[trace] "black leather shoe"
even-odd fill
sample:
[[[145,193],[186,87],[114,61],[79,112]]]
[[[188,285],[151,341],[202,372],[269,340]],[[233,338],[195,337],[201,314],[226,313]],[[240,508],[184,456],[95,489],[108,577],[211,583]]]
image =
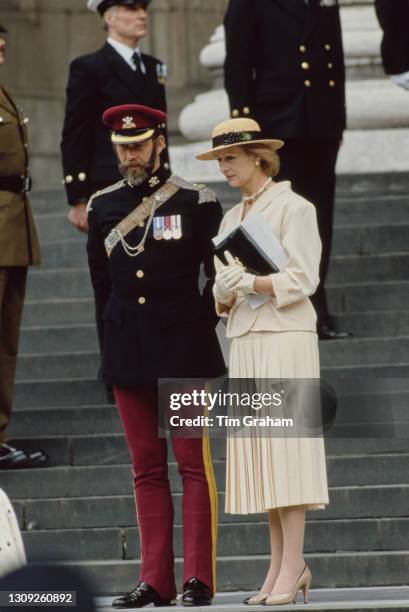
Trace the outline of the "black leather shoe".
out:
[[[189,607],[202,606],[206,606],[211,605],[212,601],[212,593],[210,589],[202,582],[196,578],[194,576],[184,584],[183,590],[184,590],[181,600],[182,606]]]
[[[28,469],[32,468],[43,467],[48,464],[49,458],[47,454],[42,451],[38,451],[30,453],[13,447],[7,444],[2,444],[0,447],[0,469]]]
[[[318,327],[318,335],[320,340],[338,340],[345,339],[353,337],[353,334],[349,332],[339,332],[334,329],[328,325],[322,325]]]
[[[113,600],[112,605],[113,608],[120,608],[124,609],[141,608],[153,603],[157,607],[171,606],[176,604],[176,600],[168,599],[161,599],[156,590],[143,581],[140,581],[134,590],[124,595]]]
[[[0,470],[5,469],[17,469],[23,467],[26,463],[28,459],[27,455],[24,451],[18,450],[6,444],[2,444],[0,447]]]

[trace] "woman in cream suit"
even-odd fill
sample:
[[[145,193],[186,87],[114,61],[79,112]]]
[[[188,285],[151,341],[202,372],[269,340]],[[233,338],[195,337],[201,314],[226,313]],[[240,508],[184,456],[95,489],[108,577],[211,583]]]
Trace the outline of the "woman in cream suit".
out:
[[[267,379],[294,378],[319,378],[320,372],[315,310],[309,299],[318,285],[321,247],[314,206],[292,191],[290,182],[274,182],[273,177],[279,172],[279,159],[276,150],[283,146],[283,141],[263,139],[259,125],[251,119],[241,118],[226,121],[216,126],[213,132],[213,148],[197,157],[202,160],[218,160],[221,171],[231,186],[240,188],[243,198],[240,204],[228,211],[222,222],[220,233],[234,227],[248,215],[260,213],[279,239],[289,258],[285,271],[263,277],[250,275],[227,254],[229,265],[225,266],[216,258],[217,273],[214,292],[218,314],[227,317],[227,335],[231,340],[229,374],[231,378]],[[260,592],[243,603],[253,604],[282,605],[296,600],[298,591],[302,588],[306,602],[312,575],[303,557],[305,509],[321,509],[329,502],[323,437],[295,438],[255,437],[227,437],[226,512],[236,514],[268,512],[271,548],[270,566]],[[255,311],[248,305],[248,294],[265,294],[272,297]]]

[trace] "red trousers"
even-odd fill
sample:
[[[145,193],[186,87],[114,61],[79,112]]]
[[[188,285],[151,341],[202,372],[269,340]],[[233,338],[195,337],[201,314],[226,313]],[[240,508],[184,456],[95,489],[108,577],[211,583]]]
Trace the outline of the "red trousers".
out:
[[[132,390],[113,387],[133,466],[135,497],[140,537],[141,559],[140,578],[157,591],[162,598],[173,598],[177,594],[174,571],[173,532],[174,513],[168,473],[166,439],[158,439],[158,421],[155,392],[144,389]],[[201,438],[172,438],[172,444],[183,486],[183,552],[184,560],[183,583],[194,576],[215,592],[215,576],[217,521],[217,494],[211,462],[208,437]]]

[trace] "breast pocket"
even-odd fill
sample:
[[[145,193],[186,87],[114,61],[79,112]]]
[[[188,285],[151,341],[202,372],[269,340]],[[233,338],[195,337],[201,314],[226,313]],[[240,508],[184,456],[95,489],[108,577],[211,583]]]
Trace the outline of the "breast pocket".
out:
[[[22,140],[18,120],[11,115],[4,113],[0,108],[0,156],[3,157],[14,154],[20,150],[22,146]]]

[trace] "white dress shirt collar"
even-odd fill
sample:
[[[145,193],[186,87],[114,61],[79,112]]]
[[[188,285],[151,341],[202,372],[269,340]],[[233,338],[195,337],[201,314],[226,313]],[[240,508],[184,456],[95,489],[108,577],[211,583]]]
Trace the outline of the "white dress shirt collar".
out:
[[[141,69],[144,74],[146,73],[146,69],[142,58],[142,54],[139,47],[132,48],[108,36],[107,41],[127,63],[133,71],[136,71],[136,68],[132,58],[132,57],[135,52],[140,56]]]

